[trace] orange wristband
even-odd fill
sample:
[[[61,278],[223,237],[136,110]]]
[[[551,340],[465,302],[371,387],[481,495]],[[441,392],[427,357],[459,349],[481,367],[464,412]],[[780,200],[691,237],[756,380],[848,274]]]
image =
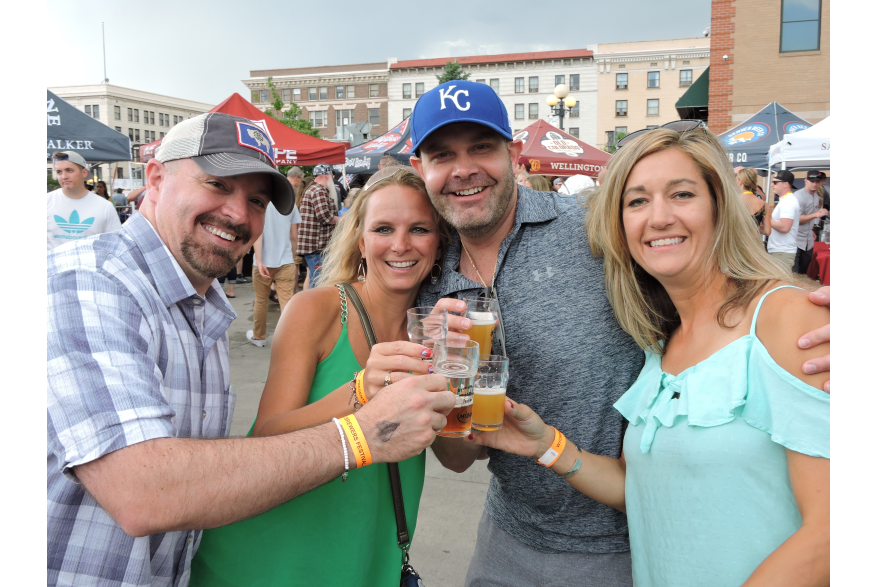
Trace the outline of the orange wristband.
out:
[[[560,431],[555,428],[554,440],[549,448],[538,460],[539,463],[550,468],[557,460],[562,453],[567,442],[566,438]]]
[[[356,377],[355,384],[355,391],[357,399],[361,405],[365,405],[369,400],[365,392],[364,387],[364,370],[360,370]]]
[[[364,435],[360,426],[355,416],[353,414],[341,418],[344,432],[352,449],[353,455],[357,464],[357,468],[363,467],[372,463],[372,457]]]

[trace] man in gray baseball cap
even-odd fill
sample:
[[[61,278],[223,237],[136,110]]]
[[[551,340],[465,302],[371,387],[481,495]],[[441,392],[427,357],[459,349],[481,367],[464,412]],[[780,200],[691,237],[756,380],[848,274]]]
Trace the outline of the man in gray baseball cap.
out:
[[[287,214],[293,207],[292,185],[274,169],[271,137],[259,123],[210,112],[174,126],[147,167],[147,193],[139,211],[116,232],[84,239],[48,254],[47,572],[49,585],[172,586],[189,584],[190,562],[200,543],[201,530],[252,517],[364,464],[353,460],[353,448],[333,422],[274,437],[228,439],[236,395],[230,389],[227,328],[236,316],[215,278],[229,271],[262,232],[268,202]],[[397,462],[421,453],[444,425],[455,400],[442,376],[411,377],[385,388],[354,415],[361,430],[373,462]]]

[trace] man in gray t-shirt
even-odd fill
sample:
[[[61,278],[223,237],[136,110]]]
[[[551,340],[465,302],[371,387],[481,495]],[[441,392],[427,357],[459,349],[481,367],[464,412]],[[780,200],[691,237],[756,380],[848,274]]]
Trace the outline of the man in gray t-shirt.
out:
[[[818,171],[809,171],[805,180],[805,187],[792,194],[798,200],[800,207],[800,215],[796,241],[797,250],[794,264],[793,271],[800,274],[806,274],[812,255],[814,240],[813,225],[821,218],[828,214],[828,210],[821,208],[818,191],[822,174]]]

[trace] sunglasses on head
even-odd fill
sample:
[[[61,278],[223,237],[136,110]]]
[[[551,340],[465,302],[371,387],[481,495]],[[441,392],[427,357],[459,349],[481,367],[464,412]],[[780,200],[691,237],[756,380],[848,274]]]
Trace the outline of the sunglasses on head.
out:
[[[678,132],[685,132],[693,130],[700,127],[705,127],[704,121],[698,120],[686,120],[671,121],[670,122],[655,128],[642,129],[629,134],[617,141],[615,145],[616,151],[636,138],[653,130],[663,129],[672,130]]]

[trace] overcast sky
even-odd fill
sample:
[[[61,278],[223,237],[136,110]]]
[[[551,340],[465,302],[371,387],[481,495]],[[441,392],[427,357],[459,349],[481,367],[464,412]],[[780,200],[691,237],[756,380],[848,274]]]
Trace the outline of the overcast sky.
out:
[[[145,2],[98,0],[86,3],[48,0],[47,35],[53,49],[47,68],[47,87],[92,84],[103,81],[101,22],[105,22],[107,75],[112,84],[216,105],[235,92],[247,95],[241,80],[249,77],[249,70],[384,61],[389,57],[407,59],[583,48],[588,44],[701,36],[710,19],[710,0],[638,0],[545,2],[529,0],[416,2],[282,2],[215,0],[153,0]]]

